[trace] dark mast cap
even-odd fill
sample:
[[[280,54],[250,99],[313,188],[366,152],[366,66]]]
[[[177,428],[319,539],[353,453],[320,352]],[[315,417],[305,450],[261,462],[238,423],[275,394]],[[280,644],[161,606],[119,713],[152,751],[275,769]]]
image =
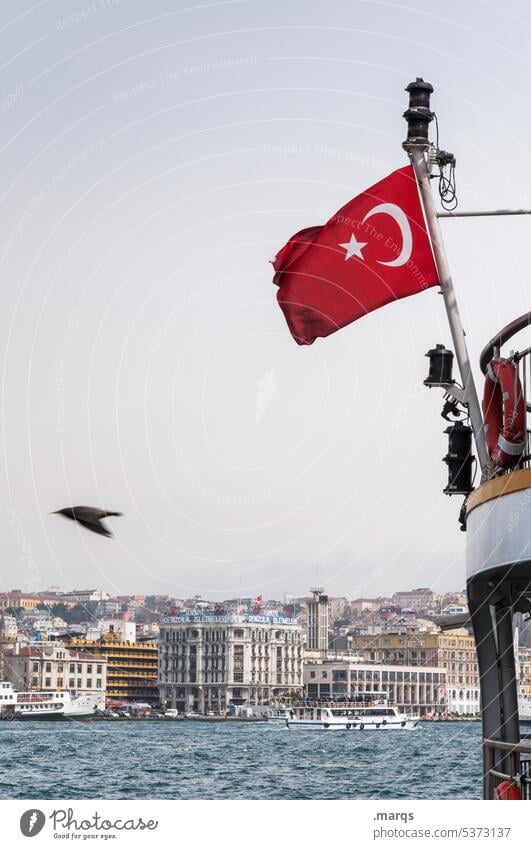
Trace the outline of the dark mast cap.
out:
[[[430,108],[430,98],[433,91],[433,86],[421,78],[417,78],[414,82],[409,83],[405,90],[409,93],[409,107],[402,115],[406,119],[408,126],[407,140],[402,144],[406,150],[419,146],[425,149],[429,147],[429,125],[434,116]]]
[[[408,84],[405,90],[410,94],[410,100],[409,104],[410,108],[430,108],[430,95],[434,91],[433,87],[429,82],[425,82],[422,78],[417,77],[415,81]]]

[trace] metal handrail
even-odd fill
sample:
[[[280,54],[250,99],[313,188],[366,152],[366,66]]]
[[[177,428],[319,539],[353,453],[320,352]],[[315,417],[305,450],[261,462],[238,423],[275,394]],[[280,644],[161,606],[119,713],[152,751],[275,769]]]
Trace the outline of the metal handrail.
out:
[[[507,325],[487,343],[480,355],[480,367],[483,374],[486,374],[488,364],[494,356],[495,350],[497,350],[517,333],[521,330],[531,325],[531,312],[527,312]]]
[[[520,788],[522,800],[530,800],[531,776],[531,745],[520,742],[516,743],[507,742],[497,739],[483,738],[486,757],[485,788],[485,798],[490,799],[496,798],[496,788],[504,781],[508,781]]]
[[[515,777],[505,773],[492,769],[489,771],[489,775],[492,777],[498,778],[502,780],[507,780],[511,781],[515,779]],[[519,784],[525,786],[531,785],[531,778],[521,775],[519,778]]]
[[[483,742],[486,747],[514,753],[531,754],[531,744],[516,743],[512,743],[504,741],[486,738],[484,738]]]

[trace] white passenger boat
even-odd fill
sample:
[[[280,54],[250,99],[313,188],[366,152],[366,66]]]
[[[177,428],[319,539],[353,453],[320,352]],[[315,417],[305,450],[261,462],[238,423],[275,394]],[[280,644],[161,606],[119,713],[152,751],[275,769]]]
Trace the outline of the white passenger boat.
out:
[[[272,708],[270,712],[266,715],[266,719],[268,723],[286,726],[286,721],[289,717],[289,707],[283,706],[279,707]]]
[[[400,713],[397,707],[389,704],[385,693],[359,692],[350,700],[315,702],[292,706],[287,709],[285,724],[288,729],[311,729],[336,731],[341,730],[374,731],[411,730],[418,724],[419,717]]]
[[[81,694],[72,697],[69,691],[56,690],[48,691],[32,691],[24,692],[16,691],[10,682],[0,682],[0,719],[7,720],[53,720],[83,719],[93,717],[98,708],[97,696],[90,694]]]

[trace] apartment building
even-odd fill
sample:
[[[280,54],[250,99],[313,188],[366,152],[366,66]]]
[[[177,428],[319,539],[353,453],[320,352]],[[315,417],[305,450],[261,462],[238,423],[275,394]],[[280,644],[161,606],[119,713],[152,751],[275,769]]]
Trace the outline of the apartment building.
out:
[[[26,646],[16,646],[4,652],[4,677],[12,683],[16,689],[24,691],[31,690],[69,690],[72,694],[87,693],[93,695],[99,708],[103,709],[105,705],[107,662],[105,658],[96,654],[89,654],[70,650],[62,643],[37,643]]]
[[[353,635],[352,640],[352,650],[361,655],[365,661],[380,664],[396,664],[414,667],[421,666],[439,667],[446,669],[446,682],[448,711],[463,714],[474,714],[480,711],[479,675],[474,637],[470,635],[466,629],[456,629],[451,631],[434,633],[417,631],[408,633],[387,633],[379,635]]]

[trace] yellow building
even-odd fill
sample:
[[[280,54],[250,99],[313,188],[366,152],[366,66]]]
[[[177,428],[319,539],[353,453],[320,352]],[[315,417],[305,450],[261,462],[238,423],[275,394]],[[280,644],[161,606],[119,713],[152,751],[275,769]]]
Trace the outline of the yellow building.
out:
[[[62,604],[69,608],[75,607],[77,602],[60,596],[41,594],[24,593],[18,590],[0,593],[0,613],[10,608],[22,608],[25,610],[34,610],[40,605],[44,604],[49,607],[53,607]]]
[[[416,666],[442,667],[446,669],[446,682],[449,710],[461,713],[476,713],[479,708],[479,677],[475,641],[466,629],[457,629],[446,632],[428,633],[421,632],[407,633],[390,633],[378,635],[358,635],[352,637],[352,651],[362,656],[367,661],[382,664],[394,664]]]
[[[111,634],[107,634],[102,640],[70,639],[67,643],[69,647],[103,656],[108,659],[106,696],[110,699],[127,702],[146,702],[152,704],[159,703],[159,695],[157,687],[158,667],[158,649],[156,645],[137,643],[122,642]]]

